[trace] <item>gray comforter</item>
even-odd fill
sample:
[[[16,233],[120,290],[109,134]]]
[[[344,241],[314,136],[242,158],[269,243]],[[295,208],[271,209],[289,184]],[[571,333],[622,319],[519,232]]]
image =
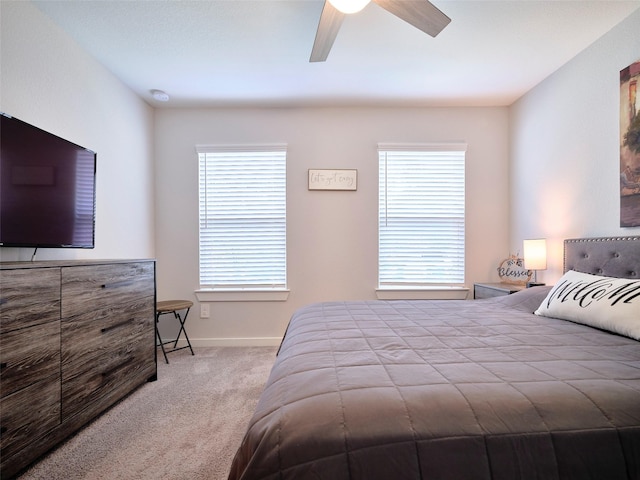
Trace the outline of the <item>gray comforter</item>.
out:
[[[378,301],[321,303],[302,308],[293,316],[269,378],[232,467],[229,479],[456,479],[640,479],[640,344],[635,340],[561,320],[532,315],[549,289],[540,286],[504,298],[470,301]]]

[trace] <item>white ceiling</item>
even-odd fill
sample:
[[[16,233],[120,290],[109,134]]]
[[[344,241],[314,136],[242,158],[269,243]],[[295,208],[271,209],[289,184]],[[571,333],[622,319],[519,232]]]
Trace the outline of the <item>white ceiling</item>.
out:
[[[359,13],[346,17],[326,63],[308,62],[324,0],[128,0],[34,0],[34,4],[74,38],[86,50],[150,104],[157,106],[294,105],[358,105],[501,106],[510,104],[640,7],[640,1],[553,0],[549,1],[519,0],[432,0],[453,21],[434,39],[372,3]],[[172,99],[164,105],[151,99],[150,89],[164,89]]]

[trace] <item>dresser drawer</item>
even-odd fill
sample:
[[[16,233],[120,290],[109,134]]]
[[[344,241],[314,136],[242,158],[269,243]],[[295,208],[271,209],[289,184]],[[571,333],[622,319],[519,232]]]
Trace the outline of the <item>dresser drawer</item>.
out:
[[[155,295],[154,271],[154,264],[149,262],[128,263],[88,266],[68,267],[62,268],[62,319],[85,313],[89,310],[95,311],[103,309],[116,308],[144,297],[151,297]]]
[[[111,308],[106,308],[83,313],[74,317],[64,318],[61,323],[61,334],[62,378],[63,382],[76,374],[71,371],[89,369],[102,357],[114,355],[125,345],[132,345],[146,342],[149,348],[155,348],[154,333],[154,315],[155,310],[154,297],[145,297],[127,304],[115,305]]]
[[[0,334],[14,330],[53,321],[60,320],[60,269],[54,268],[3,270],[0,275]]]
[[[76,415],[88,420],[101,412],[138,386],[146,382],[155,372],[155,364],[148,361],[149,356],[154,354],[155,345],[148,338],[144,338],[120,343],[117,348],[106,354],[94,359],[90,368],[76,362],[63,364],[62,411],[62,421]]]
[[[44,379],[56,377],[60,381],[60,323],[59,318],[57,321],[13,331],[3,334],[0,344],[0,396],[5,397]]]
[[[60,424],[60,381],[59,375],[33,384],[12,394],[0,399],[0,423],[2,431],[0,445],[4,463],[6,458],[23,449],[28,447],[33,440],[41,437]]]

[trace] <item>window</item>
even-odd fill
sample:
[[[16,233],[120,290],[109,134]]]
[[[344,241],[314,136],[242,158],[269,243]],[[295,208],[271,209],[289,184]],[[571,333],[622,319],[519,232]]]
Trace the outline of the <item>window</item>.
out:
[[[247,147],[198,147],[199,167],[199,261],[201,289],[256,290],[274,290],[286,288],[286,146]]]
[[[379,288],[445,286],[462,286],[464,282],[465,254],[465,157],[466,145],[423,145],[417,146],[379,145]]]

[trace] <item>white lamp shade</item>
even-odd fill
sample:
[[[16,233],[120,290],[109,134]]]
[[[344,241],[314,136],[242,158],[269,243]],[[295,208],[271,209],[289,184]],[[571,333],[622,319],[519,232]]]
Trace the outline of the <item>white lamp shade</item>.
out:
[[[356,13],[360,11],[368,4],[370,0],[329,0],[330,3],[338,10],[343,13],[348,14]]]
[[[523,240],[524,264],[525,268],[531,270],[543,270],[547,268],[547,258],[546,239]]]

